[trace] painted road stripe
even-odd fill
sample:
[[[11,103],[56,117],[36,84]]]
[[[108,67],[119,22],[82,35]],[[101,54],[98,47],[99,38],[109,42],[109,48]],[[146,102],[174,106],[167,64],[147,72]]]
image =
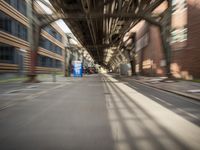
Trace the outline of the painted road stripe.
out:
[[[186,111],[182,109],[178,108],[175,109],[178,110],[180,112],[187,114],[189,116],[198,120],[200,120],[198,117],[190,113],[189,113]],[[151,95],[151,96],[160,101],[163,103],[167,104],[167,105],[171,106],[173,105],[155,96]]]

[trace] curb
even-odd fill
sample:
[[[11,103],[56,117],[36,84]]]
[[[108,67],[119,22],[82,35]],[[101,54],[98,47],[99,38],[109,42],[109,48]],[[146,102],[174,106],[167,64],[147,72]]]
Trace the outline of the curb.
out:
[[[21,83],[25,80],[21,79],[17,80],[7,79],[9,80],[0,80],[0,84],[14,83]]]
[[[147,85],[147,86],[155,88],[161,90],[172,93],[182,96],[193,99],[193,100],[200,101],[200,97],[195,96],[181,92],[172,90],[165,89],[152,85],[151,85],[147,83],[142,82],[135,79],[132,79],[135,81],[141,84]]]

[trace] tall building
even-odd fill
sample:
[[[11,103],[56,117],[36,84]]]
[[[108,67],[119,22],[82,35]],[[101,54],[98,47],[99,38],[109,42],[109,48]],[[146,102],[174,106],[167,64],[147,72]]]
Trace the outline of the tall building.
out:
[[[29,20],[27,16],[27,5],[25,0],[1,0],[0,3],[0,73],[22,73],[20,74],[28,73],[30,70],[31,57],[30,55],[31,51],[28,36]],[[66,38],[65,34],[59,27],[56,23],[52,23],[51,25],[47,26],[41,31],[40,42],[39,47],[37,51],[37,62],[36,69],[37,73],[49,73],[55,70],[59,72],[63,71],[64,54]],[[42,12],[42,8],[37,4],[37,9]]]
[[[200,78],[200,41],[199,43],[200,35],[200,27],[199,29],[200,21],[200,1],[196,0],[173,0],[174,9],[172,16],[172,24],[171,39],[170,37],[172,52],[171,50],[172,55],[171,64],[171,70],[174,77],[188,79],[196,78]],[[162,46],[159,28],[144,21],[142,21],[136,25],[131,31],[136,33],[136,49],[135,47],[136,55],[136,71],[138,74],[152,76],[161,76],[165,75],[165,69],[166,63]],[[164,5],[159,7],[163,10]]]

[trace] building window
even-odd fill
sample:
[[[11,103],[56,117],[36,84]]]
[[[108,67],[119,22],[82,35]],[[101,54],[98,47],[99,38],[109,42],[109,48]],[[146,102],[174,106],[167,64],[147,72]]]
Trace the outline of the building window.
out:
[[[27,41],[28,37],[28,34],[27,27],[22,24],[16,20],[12,18],[4,13],[0,11],[0,30],[1,30],[8,33],[13,35],[17,37]]]
[[[62,49],[58,46],[55,47],[55,52],[60,55],[62,55]]]
[[[172,0],[173,10],[173,14],[175,14],[182,13],[182,12],[187,10],[187,4],[186,0]]]
[[[62,35],[56,31],[53,27],[49,26],[47,26],[43,29],[56,39],[61,42],[62,42]]]
[[[27,6],[25,5],[27,5],[25,0],[3,0],[6,2],[17,10],[24,15],[27,16]]]
[[[5,63],[14,64],[15,62],[15,56],[16,52],[15,54],[15,48],[11,46],[2,44],[0,44],[0,63]]]
[[[182,42],[186,41],[187,39],[187,28],[185,27],[181,28],[174,28],[171,33],[171,43]]]
[[[61,61],[57,60],[56,61],[56,68],[62,68],[62,65]]]
[[[42,67],[57,68],[61,68],[62,66],[62,64],[60,60],[57,60],[46,56],[40,55],[39,54],[37,61],[38,59],[38,61],[37,65]]]
[[[28,33],[27,28],[23,27],[22,26],[20,33],[20,38],[25,39],[29,38],[27,37],[27,33],[28,35],[27,31]]]
[[[187,40],[187,31],[188,33],[187,24],[187,1],[185,0],[172,0],[173,9],[172,22],[171,40],[172,45],[174,43],[178,43],[183,42]]]
[[[47,39],[41,36],[40,41],[40,46],[43,48],[58,54],[61,55],[62,55],[62,48],[61,48]]]

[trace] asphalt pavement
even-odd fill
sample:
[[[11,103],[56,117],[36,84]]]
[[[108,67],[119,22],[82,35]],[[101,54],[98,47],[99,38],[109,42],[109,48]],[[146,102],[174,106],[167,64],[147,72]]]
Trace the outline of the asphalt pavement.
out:
[[[46,83],[14,85],[15,84],[5,85],[1,85],[0,96],[1,96],[0,103],[4,105],[4,109],[0,110],[0,149],[5,150],[134,150],[148,150],[189,149],[200,149],[200,145],[199,114],[200,106],[198,102],[192,102],[180,96],[165,92],[160,91],[135,83],[130,84],[125,81],[117,80],[108,75],[100,75],[92,75],[81,78],[73,78],[55,83],[50,82]],[[10,101],[6,108],[5,101]]]
[[[200,126],[200,102],[196,101],[193,99],[182,96],[172,93],[168,92],[146,85],[139,83],[134,80],[130,79],[132,78],[114,77],[116,79],[122,82],[128,86],[148,97],[150,98],[164,107],[171,110],[172,111],[188,120],[197,125]]]

